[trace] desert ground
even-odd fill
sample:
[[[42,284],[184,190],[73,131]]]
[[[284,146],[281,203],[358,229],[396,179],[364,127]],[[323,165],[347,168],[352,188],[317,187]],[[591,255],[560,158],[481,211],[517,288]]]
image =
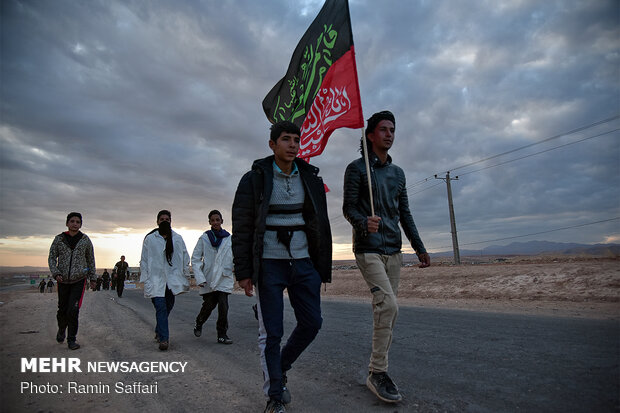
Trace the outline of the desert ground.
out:
[[[620,257],[592,257],[543,255],[539,256],[492,257],[463,257],[461,265],[454,265],[447,259],[436,259],[431,267],[423,269],[418,268],[415,262],[408,263],[402,270],[398,296],[400,305],[514,313],[603,318],[620,318]],[[327,285],[323,294],[328,299],[369,299],[368,289],[356,268],[346,268],[355,266],[353,262],[342,263],[334,273],[332,283]]]

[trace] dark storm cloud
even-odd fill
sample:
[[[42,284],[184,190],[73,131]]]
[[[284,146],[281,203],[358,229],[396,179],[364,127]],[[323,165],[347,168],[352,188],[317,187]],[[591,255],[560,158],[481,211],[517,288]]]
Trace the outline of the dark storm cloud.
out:
[[[2,118],[0,123],[2,198],[0,233],[4,236],[51,236],[69,210],[82,209],[90,232],[109,232],[118,227],[149,228],[161,204],[174,209],[176,224],[196,229],[204,227],[204,211],[214,207],[228,214],[238,180],[256,158],[267,154],[268,124],[261,107],[262,98],[284,73],[295,45],[320,8],[320,1],[296,6],[286,1],[246,2],[190,1],[2,2]],[[619,114],[619,6],[616,1],[556,2],[522,1],[491,2],[387,1],[380,7],[373,1],[349,1],[365,118],[377,110],[390,109],[397,115],[397,136],[392,157],[406,171],[415,219],[428,247],[451,245],[445,186],[434,175]],[[617,120],[519,152],[454,171],[453,191],[460,238],[463,243],[485,241],[603,220],[620,215],[618,132],[489,169],[479,169],[618,128]],[[327,198],[336,242],[350,241],[350,227],[341,216],[342,176],[346,163],[356,157],[360,131],[335,131],[325,153],[311,162],[319,166],[331,191]],[[618,220],[548,235],[555,240],[594,242],[619,234]]]

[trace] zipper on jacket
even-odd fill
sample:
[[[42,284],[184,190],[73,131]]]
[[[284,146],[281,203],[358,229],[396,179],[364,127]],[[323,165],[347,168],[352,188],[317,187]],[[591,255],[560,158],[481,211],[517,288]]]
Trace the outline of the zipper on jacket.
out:
[[[374,198],[377,202],[377,206],[383,205],[382,200],[380,197],[380,193],[378,183],[377,173],[373,165],[371,169],[371,175],[374,179],[374,188],[376,188],[376,195]],[[383,254],[387,254],[387,250],[386,246],[384,225],[380,224],[380,228],[381,242],[382,243],[381,247],[383,251]],[[380,213],[384,213],[383,209]],[[375,215],[377,212],[375,210]]]
[[[68,281],[70,278],[72,266],[72,263],[74,250],[71,250],[71,251],[70,263],[67,277]],[[77,244],[76,247],[77,249]]]

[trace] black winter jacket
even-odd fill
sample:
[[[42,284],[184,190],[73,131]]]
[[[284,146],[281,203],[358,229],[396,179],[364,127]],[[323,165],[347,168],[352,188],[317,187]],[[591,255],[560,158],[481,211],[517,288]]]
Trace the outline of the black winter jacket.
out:
[[[405,175],[401,168],[393,164],[389,154],[385,164],[381,164],[380,160],[373,152],[369,151],[369,163],[371,171],[371,180],[373,191],[373,201],[375,209],[375,215],[381,218],[378,233],[367,233],[367,218],[371,213],[367,174],[363,157],[352,162],[347,166],[344,179],[343,214],[353,227],[353,252],[358,253],[377,253],[387,255],[391,255],[401,251],[402,241],[399,221],[416,254],[426,252],[409,209]]]
[[[269,204],[273,187],[273,169],[274,155],[254,161],[251,170],[242,177],[237,188],[232,208],[232,243],[234,270],[237,281],[250,278],[255,286],[258,282],[258,277],[260,270],[263,248],[263,241]],[[318,176],[319,169],[298,158],[294,161],[297,166],[305,189],[305,200],[303,210],[303,215],[306,225],[309,254],[315,268],[320,275],[323,282],[331,282],[332,248],[331,230],[328,217],[325,190],[322,178]]]

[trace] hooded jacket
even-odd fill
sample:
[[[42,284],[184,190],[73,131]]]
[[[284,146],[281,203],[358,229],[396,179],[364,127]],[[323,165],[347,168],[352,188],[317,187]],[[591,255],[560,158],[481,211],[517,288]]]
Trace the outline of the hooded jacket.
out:
[[[205,231],[199,239],[193,251],[191,261],[196,284],[205,284],[199,290],[200,295],[206,294],[215,291],[219,291],[227,293],[232,293],[234,284],[233,269],[233,258],[231,246],[232,245],[231,236],[223,238],[218,248],[213,247],[206,232]]]
[[[368,182],[364,158],[360,158],[352,162],[347,166],[344,179],[343,214],[353,227],[353,252],[358,253],[376,253],[386,255],[391,255],[400,252],[402,245],[401,232],[399,226],[400,222],[406,236],[417,254],[427,252],[419,235],[410,210],[406,187],[405,174],[401,168],[393,164],[389,154],[386,161],[383,165],[377,156],[369,150],[369,160],[375,215],[381,217],[378,233],[367,233],[367,217],[371,215]]]
[[[146,298],[161,297],[165,297],[166,284],[175,296],[176,295],[189,291],[189,265],[190,259],[184,241],[180,235],[172,231],[173,252],[171,261],[173,265],[169,265],[165,255],[166,241],[157,231],[153,231],[144,238],[140,264],[140,282],[144,282],[144,295]]]
[[[96,281],[94,251],[92,243],[88,236],[80,232],[81,237],[73,250],[67,242],[64,233],[58,234],[54,239],[50,248],[48,259],[48,265],[53,279],[58,275],[62,276],[62,284],[71,284],[82,280],[87,277],[92,281]]]
[[[237,280],[251,278],[254,285],[258,284],[258,276],[260,271],[266,222],[273,186],[273,169],[274,155],[254,161],[251,170],[242,177],[236,191],[232,209],[232,245],[235,276]],[[319,169],[296,157],[294,161],[297,166],[305,191],[305,199],[302,213],[306,226],[306,234],[308,242],[308,252],[315,268],[321,277],[322,282],[331,282],[332,246],[331,230],[328,217],[325,190],[322,178],[318,176]]]

